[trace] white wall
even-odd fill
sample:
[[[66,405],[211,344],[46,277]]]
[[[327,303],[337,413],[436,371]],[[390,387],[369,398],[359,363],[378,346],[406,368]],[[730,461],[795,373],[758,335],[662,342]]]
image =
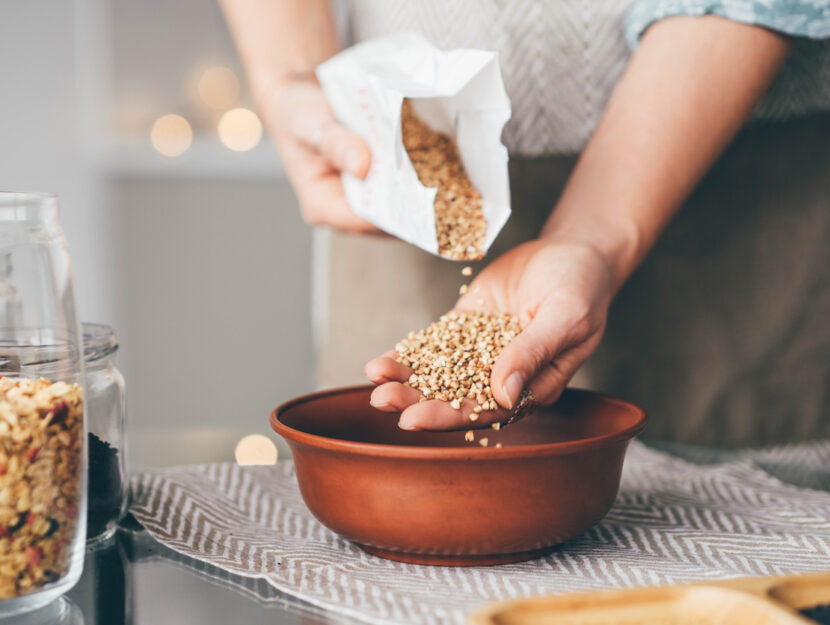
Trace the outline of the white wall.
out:
[[[282,181],[128,178],[114,181],[114,200],[122,214],[121,247],[124,265],[126,323],[122,330],[126,348],[122,362],[130,383],[130,405],[135,451],[145,463],[154,462],[159,446],[177,440],[179,461],[204,461],[222,454],[229,458],[234,443],[245,433],[269,431],[268,414],[277,404],[312,389],[313,360],[309,312],[310,288],[310,230],[301,222],[291,189]],[[189,440],[194,436],[211,438],[201,450]]]
[[[62,222],[67,235],[72,256],[78,308],[82,319],[113,323],[117,318],[118,284],[113,235],[115,215],[107,209],[104,187],[82,151],[77,107],[79,74],[76,61],[75,8],[72,2],[53,0],[36,2],[1,2],[0,17],[0,188],[7,190],[32,190],[53,192],[60,196]]]
[[[119,362],[127,380],[131,460],[138,465],[229,459],[239,435],[250,432],[268,432],[267,412],[279,402],[312,389],[313,356],[310,335],[310,231],[298,218],[295,198],[280,172],[275,152],[266,142],[246,155],[228,152],[209,131],[200,135],[186,156],[170,161],[152,151],[146,132],[156,114],[177,111],[191,103],[193,72],[215,63],[239,67],[216,2],[199,0],[40,0],[33,2],[0,0],[0,189],[52,191],[61,197],[63,222],[72,256],[78,306],[82,319],[113,324],[122,344]]]

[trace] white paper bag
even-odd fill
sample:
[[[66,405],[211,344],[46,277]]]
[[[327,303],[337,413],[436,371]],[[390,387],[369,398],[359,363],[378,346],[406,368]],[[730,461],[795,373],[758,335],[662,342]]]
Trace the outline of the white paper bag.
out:
[[[403,145],[401,131],[401,106],[404,98],[413,99],[413,111],[434,130],[442,132],[454,138],[467,174],[483,200],[483,214],[487,222],[484,252],[488,249],[510,215],[510,196],[506,149],[501,142],[502,128],[511,115],[510,103],[503,85],[496,53],[471,49],[439,50],[418,33],[407,32],[365,41],[340,53],[317,67],[317,76],[338,120],[366,140],[372,153],[371,169],[365,181],[343,173],[345,196],[353,211],[379,228],[434,254],[438,254],[434,206],[436,191],[421,184]]]

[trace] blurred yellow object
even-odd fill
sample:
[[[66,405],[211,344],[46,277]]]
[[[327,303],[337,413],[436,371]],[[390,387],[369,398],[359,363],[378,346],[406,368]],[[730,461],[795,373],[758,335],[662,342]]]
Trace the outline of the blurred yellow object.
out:
[[[245,108],[235,108],[225,113],[221,118],[218,125],[218,134],[221,141],[228,148],[235,151],[248,151],[258,144],[262,136],[262,124],[255,113]]]
[[[277,462],[278,452],[274,443],[266,436],[259,434],[249,434],[240,439],[235,448],[235,457],[237,464],[241,466],[252,465],[272,465]]]
[[[212,109],[219,110],[226,110],[235,104],[239,95],[239,81],[236,75],[231,69],[221,66],[217,66],[207,69],[201,76],[197,86],[199,95],[203,102]]]
[[[191,146],[193,133],[190,125],[186,119],[179,115],[169,114],[161,117],[154,122],[151,131],[151,141],[154,148],[164,156],[173,157],[183,154]]]

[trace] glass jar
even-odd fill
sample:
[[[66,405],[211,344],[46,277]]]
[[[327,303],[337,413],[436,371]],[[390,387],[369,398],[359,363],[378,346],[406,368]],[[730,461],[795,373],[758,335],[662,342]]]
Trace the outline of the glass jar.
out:
[[[118,345],[113,329],[103,324],[84,323],[82,327],[84,340],[89,473],[88,485],[87,540],[88,546],[101,544],[113,535],[127,505],[127,489],[124,435],[126,406],[124,378],[116,367],[114,361]]]
[[[59,222],[56,197],[44,194],[0,193],[0,396],[0,617],[31,611],[53,601],[76,583],[83,568],[86,518],[86,438],[83,393],[84,378],[81,335],[74,302],[69,255]]]

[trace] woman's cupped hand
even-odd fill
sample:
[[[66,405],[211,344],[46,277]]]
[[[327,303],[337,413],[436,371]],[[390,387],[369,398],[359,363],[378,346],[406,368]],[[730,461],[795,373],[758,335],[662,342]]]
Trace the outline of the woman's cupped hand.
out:
[[[420,391],[404,384],[414,372],[396,360],[396,352],[389,352],[368,362],[365,368],[366,375],[378,385],[371,395],[371,405],[383,411],[400,412],[399,427],[408,430],[447,430],[489,426],[509,419],[524,390],[529,390],[535,404],[548,405],[556,401],[574,374],[600,342],[614,290],[611,267],[601,253],[590,245],[537,239],[523,244],[500,256],[476,276],[467,292],[456,303],[454,310],[509,313],[518,316],[523,331],[498,355],[491,372],[491,389],[498,406],[498,410],[482,412],[474,424],[468,418],[477,402],[466,398],[457,410],[449,402],[433,399],[422,401]]]

